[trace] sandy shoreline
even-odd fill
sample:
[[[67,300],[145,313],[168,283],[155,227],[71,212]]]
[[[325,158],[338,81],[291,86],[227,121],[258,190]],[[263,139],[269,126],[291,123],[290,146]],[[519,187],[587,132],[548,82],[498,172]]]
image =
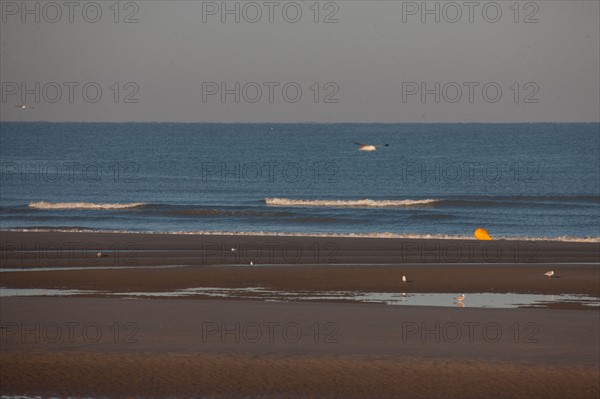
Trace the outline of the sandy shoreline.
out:
[[[252,261],[256,264],[281,264],[286,265],[311,264],[479,264],[526,263],[530,264],[551,263],[600,263],[600,243],[547,241],[488,241],[464,240],[320,237],[251,236],[198,236],[192,235],[62,232],[24,232],[0,231],[2,267],[69,266],[103,265],[108,266],[194,265],[247,264]],[[95,258],[98,251],[104,252],[107,256],[102,258]]]
[[[169,299],[137,299],[90,297],[0,298],[2,330],[0,390],[2,394],[114,397],[188,397],[201,394],[211,397],[321,398],[596,398],[600,393],[600,316],[598,312],[566,309],[526,309],[452,308],[323,302],[269,302],[239,298],[223,300],[200,297]],[[598,243],[367,239],[347,238],[250,237],[1,232],[1,269],[47,267],[50,271],[0,272],[0,286],[14,288],[66,288],[114,292],[169,291],[192,287],[261,287],[283,291],[454,292],[499,292],[557,294],[571,293],[600,297],[600,277]],[[59,267],[85,268],[101,266],[129,267],[124,269],[78,270],[50,270]],[[542,273],[553,268],[560,278],[547,279]],[[163,265],[190,265],[182,268],[144,268]],[[401,275],[408,275],[409,283],[401,284]],[[98,249],[109,256],[96,258]],[[256,266],[248,266],[246,260],[254,259]]]
[[[86,353],[36,354],[23,357],[18,354],[3,354],[2,363],[12,365],[2,374],[3,394],[28,392],[55,397],[74,397],[155,398],[175,397],[244,398],[248,397],[297,399],[316,398],[349,398],[398,399],[402,398],[443,399],[463,398],[484,399],[528,398],[553,399],[593,399],[599,397],[598,372],[590,369],[498,363],[436,361],[417,359],[382,360],[376,359],[329,357],[271,357],[173,354],[151,355],[113,355]]]
[[[0,301],[3,310],[2,393],[35,392],[39,394],[122,396],[135,393],[147,397],[170,395],[185,396],[200,392],[217,397],[246,397],[256,395],[268,397],[482,397],[486,398],[529,397],[597,397],[599,392],[599,313],[538,309],[452,309],[323,303],[268,303],[252,301],[142,300],[91,298],[8,298]],[[115,322],[120,328],[115,339]],[[57,339],[57,328],[63,332]]]
[[[600,313],[550,309],[492,309],[409,306],[404,307],[369,304],[286,302],[265,302],[242,300],[223,300],[207,301],[191,299],[170,300],[158,299],[82,298],[2,298],[0,302],[3,308],[3,350],[25,352],[47,351],[56,352],[71,351],[161,353],[175,352],[268,355],[321,355],[424,358],[517,361],[544,364],[595,366],[600,364],[600,342],[594,340],[600,332]],[[69,334],[69,322],[78,323]],[[97,323],[84,333],[84,325]],[[127,322],[135,324],[136,328],[125,326]],[[116,333],[114,322],[120,325]],[[35,323],[40,323],[37,335]]]
[[[3,354],[3,363],[19,365],[9,367],[2,377],[3,393],[35,392],[39,395],[66,397],[88,396],[123,398],[127,397],[168,398],[178,397],[229,398],[375,398],[428,398],[470,398],[484,399],[497,398],[590,399],[599,397],[598,380],[600,374],[595,370],[573,367],[471,362],[460,363],[416,359],[389,360],[330,357],[271,357],[208,355],[122,355],[79,353],[75,354],[36,354],[23,357],[18,354]]]
[[[600,271],[593,265],[561,267],[559,278],[548,279],[542,275],[548,268],[543,266],[518,264],[510,266],[487,268],[479,266],[425,266],[421,265],[401,266],[355,266],[231,267],[215,266],[167,269],[153,269],[141,268],[110,270],[78,270],[2,273],[0,277],[3,288],[14,288],[68,289],[98,291],[94,296],[105,296],[111,293],[144,292],[169,292],[200,287],[235,288],[259,288],[267,290],[286,292],[329,292],[334,291],[400,293],[500,293],[518,293],[551,295],[570,294],[580,294],[598,298],[600,294]],[[410,281],[404,285],[401,281],[402,275],[407,275]],[[239,296],[249,296],[240,291]]]
[[[485,292],[500,293],[579,294],[600,297],[600,244],[593,243],[424,240],[368,239],[348,238],[330,239],[271,237],[205,237],[168,235],[65,233],[28,233],[2,232],[1,268],[6,269],[24,269],[36,267],[74,267],[82,270],[32,272],[24,273],[2,273],[2,286],[14,288],[61,288],[112,292],[135,291],[167,291],[197,287],[256,287],[284,291],[341,291],[431,293],[472,293]],[[152,269],[141,266],[191,265],[185,268]],[[548,279],[542,275],[548,270],[555,270],[557,278]],[[116,267],[121,269],[88,270],[84,268],[101,266]],[[408,276],[409,284],[401,284],[402,275]],[[98,249],[107,256],[97,259]],[[255,267],[247,266],[252,259]]]

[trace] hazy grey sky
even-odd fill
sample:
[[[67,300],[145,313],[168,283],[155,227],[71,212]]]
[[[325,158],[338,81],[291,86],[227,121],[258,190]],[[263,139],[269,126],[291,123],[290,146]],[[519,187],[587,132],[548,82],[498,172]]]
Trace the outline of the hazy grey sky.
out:
[[[471,122],[600,121],[599,1],[459,1],[455,2],[357,1],[226,1],[226,7],[234,13],[223,14],[224,2],[188,1],[1,1],[1,120],[98,121],[261,122]],[[23,103],[34,107],[22,110],[14,107]],[[423,13],[423,4],[433,13]],[[230,90],[222,99],[222,89]]]

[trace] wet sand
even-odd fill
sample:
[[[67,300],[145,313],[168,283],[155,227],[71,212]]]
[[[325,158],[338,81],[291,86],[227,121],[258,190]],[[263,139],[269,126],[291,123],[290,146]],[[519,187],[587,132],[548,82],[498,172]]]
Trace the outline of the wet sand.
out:
[[[52,271],[2,274],[2,286],[14,288],[62,288],[116,292],[139,291],[165,291],[197,287],[263,287],[267,289],[286,291],[349,291],[427,293],[460,293],[493,292],[498,293],[579,294],[600,297],[600,244],[592,243],[426,240],[342,238],[219,236],[71,233],[28,233],[2,232],[2,268],[63,267],[132,267],[128,269]],[[152,265],[192,265],[185,268],[151,269],[142,267]],[[549,270],[555,270],[556,276],[550,279],[542,275]],[[401,284],[402,275],[407,275],[408,284]],[[98,250],[108,256],[96,258]],[[212,248],[219,242],[219,249]],[[255,266],[248,266],[251,259]]]
[[[562,266],[557,272],[558,277],[550,279],[543,275],[548,266],[518,264],[491,267],[485,266],[439,266],[417,265],[363,266],[254,266],[232,267],[214,266],[168,269],[150,269],[144,268],[109,270],[85,270],[1,273],[2,287],[13,288],[43,288],[89,290],[110,292],[162,292],[188,288],[205,287],[237,288],[256,287],[280,291],[332,291],[430,293],[529,293],[553,295],[569,293],[600,297],[600,271],[597,266],[589,265]],[[407,284],[401,281],[403,275],[407,276]]]
[[[2,267],[71,266],[139,266],[162,265],[206,265],[249,264],[250,260],[257,264],[301,265],[348,264],[440,264],[459,265],[484,263],[489,264],[551,264],[600,262],[600,243],[547,241],[495,241],[375,238],[259,236],[150,234],[59,232],[22,232],[0,231],[0,250]],[[108,256],[100,258],[95,257],[99,250]]]
[[[600,393],[600,316],[598,311],[547,309],[492,309],[391,306],[373,304],[266,302],[239,298],[227,300],[183,299],[65,298],[0,298],[2,331],[0,390],[2,394],[179,397],[203,395],[214,397],[433,398],[596,398]],[[25,233],[1,232],[1,268],[127,266],[132,269],[0,273],[0,286],[15,288],[64,288],[126,292],[139,291],[166,291],[194,287],[261,287],[277,290],[325,290],[387,292],[508,292],[553,294],[572,293],[600,297],[599,243],[591,243],[323,238],[63,233]],[[152,265],[191,265],[185,268],[147,269]],[[559,278],[548,279],[542,274],[554,269]],[[407,275],[409,282],[402,285],[400,276]],[[98,250],[109,256],[96,258]]]
[[[111,355],[90,353],[70,354],[37,354],[25,357],[13,353],[3,356],[3,363],[19,365],[4,371],[2,381],[5,392],[23,392],[23,387],[28,387],[26,391],[45,395],[78,396],[98,392],[104,397],[126,397],[171,398],[175,397],[246,398],[250,397],[271,398],[449,398],[529,398],[558,399],[597,398],[599,393],[597,380],[600,376],[596,371],[554,366],[471,362],[456,364],[452,362],[411,359],[393,360],[329,357],[305,357],[297,358],[175,354],[143,355]]]
[[[326,303],[271,303],[252,301],[217,301],[144,299],[140,300],[94,298],[6,298],[1,300],[3,333],[2,358],[2,394],[19,393],[107,396],[141,395],[145,397],[186,396],[199,393],[221,397],[354,397],[537,398],[593,398],[599,395],[600,317],[598,313],[542,309],[471,309]]]

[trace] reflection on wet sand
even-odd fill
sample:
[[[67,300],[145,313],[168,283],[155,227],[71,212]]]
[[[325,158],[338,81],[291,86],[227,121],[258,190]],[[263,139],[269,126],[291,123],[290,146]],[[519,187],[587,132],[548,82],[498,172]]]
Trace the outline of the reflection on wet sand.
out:
[[[83,290],[71,290],[24,288],[0,288],[0,297],[29,296],[72,296],[83,295],[119,297],[128,298],[183,298],[187,297],[208,298],[227,298],[250,299],[268,301],[321,301],[326,302],[337,301],[397,305],[485,308],[515,308],[525,306],[545,307],[551,304],[570,302],[575,302],[588,307],[600,307],[600,299],[582,295],[564,294],[556,295],[502,293],[470,293],[467,302],[464,294],[428,293],[365,292],[345,291],[283,291],[271,290],[261,287],[231,288],[209,287],[196,287],[171,291],[153,292],[118,292]]]

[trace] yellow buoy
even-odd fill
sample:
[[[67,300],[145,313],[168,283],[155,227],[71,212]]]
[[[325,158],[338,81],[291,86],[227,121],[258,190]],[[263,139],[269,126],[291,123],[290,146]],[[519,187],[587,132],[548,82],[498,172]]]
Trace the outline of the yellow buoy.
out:
[[[492,240],[492,239],[489,234],[485,229],[481,228],[477,228],[474,232],[474,236],[479,240]]]

